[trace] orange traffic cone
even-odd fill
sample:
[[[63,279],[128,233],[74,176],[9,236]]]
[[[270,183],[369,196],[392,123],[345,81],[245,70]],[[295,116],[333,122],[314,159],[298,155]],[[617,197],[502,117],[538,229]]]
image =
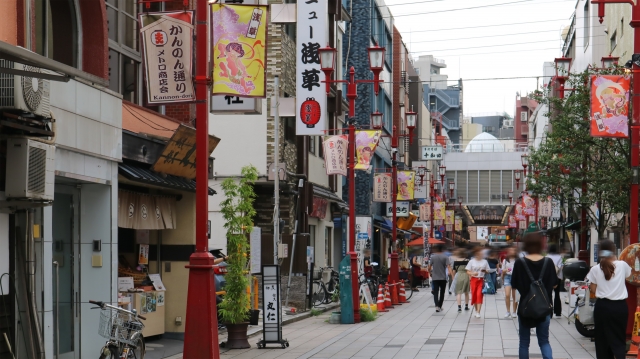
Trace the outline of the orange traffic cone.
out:
[[[385,283],[385,299],[384,297],[385,302],[385,306],[386,308],[390,308],[394,307],[392,305],[391,297],[390,299],[389,287],[388,283]]]
[[[399,302],[402,303],[408,303],[408,301],[406,299],[406,295],[404,283],[401,283],[400,285],[399,298]]]
[[[391,286],[391,296],[392,304],[395,305],[400,305],[398,297],[398,286],[399,282],[393,282]]]
[[[377,304],[377,308],[378,312],[387,312],[387,310],[385,307],[385,302],[384,293],[383,295],[384,290],[381,284],[380,283],[378,290]]]

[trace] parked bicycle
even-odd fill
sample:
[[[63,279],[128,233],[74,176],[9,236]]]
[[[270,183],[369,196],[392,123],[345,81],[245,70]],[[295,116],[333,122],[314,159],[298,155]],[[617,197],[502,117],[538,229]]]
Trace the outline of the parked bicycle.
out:
[[[88,302],[97,305],[101,310],[98,334],[108,340],[100,351],[99,359],[144,359],[146,349],[142,332],[144,325],[139,319],[146,320],[146,318],[137,314],[136,310],[130,311],[98,301],[90,301]]]
[[[319,267],[320,278],[313,281],[312,294],[312,305],[316,307],[323,304],[331,304],[334,300],[335,293],[339,293],[339,274],[332,267],[328,266],[328,267]],[[330,275],[329,280],[326,284],[322,279],[322,273],[330,269]]]

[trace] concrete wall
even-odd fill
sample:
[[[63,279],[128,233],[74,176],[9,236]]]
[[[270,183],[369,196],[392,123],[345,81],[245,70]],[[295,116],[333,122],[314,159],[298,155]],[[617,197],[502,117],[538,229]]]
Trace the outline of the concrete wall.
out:
[[[633,53],[633,37],[634,39],[633,29],[629,24],[631,20],[631,15],[632,7],[627,4],[611,4],[606,6],[606,10],[604,20],[604,28],[608,29],[608,34],[601,33],[600,35],[607,35],[604,40],[609,40],[615,30],[617,37],[617,46],[611,51],[610,46],[605,45],[604,48],[605,52],[610,51],[612,56],[620,57],[619,64],[623,65],[629,60],[630,60]]]
[[[445,154],[445,159],[447,171],[452,170],[522,170],[521,158],[522,152],[498,152],[488,153],[484,153],[449,153]]]

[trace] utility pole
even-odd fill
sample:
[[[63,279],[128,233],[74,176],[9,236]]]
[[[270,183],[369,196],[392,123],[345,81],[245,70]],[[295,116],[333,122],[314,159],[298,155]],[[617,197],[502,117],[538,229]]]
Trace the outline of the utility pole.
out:
[[[278,265],[278,247],[280,235],[280,221],[279,198],[279,177],[280,173],[279,162],[279,141],[280,137],[279,120],[279,75],[274,75],[274,91],[272,107],[274,112],[274,125],[275,129],[274,140],[274,166],[275,170],[274,183],[274,213],[273,217],[274,225],[273,241],[274,255],[274,265]]]

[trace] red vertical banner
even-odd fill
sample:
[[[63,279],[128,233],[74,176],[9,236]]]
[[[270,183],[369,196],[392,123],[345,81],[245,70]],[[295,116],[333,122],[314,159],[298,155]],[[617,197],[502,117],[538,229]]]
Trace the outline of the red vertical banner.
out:
[[[628,124],[630,93],[630,78],[626,76],[600,75],[595,75],[591,77],[591,117],[590,132],[592,137],[610,137],[625,138],[629,136],[628,129]]]

